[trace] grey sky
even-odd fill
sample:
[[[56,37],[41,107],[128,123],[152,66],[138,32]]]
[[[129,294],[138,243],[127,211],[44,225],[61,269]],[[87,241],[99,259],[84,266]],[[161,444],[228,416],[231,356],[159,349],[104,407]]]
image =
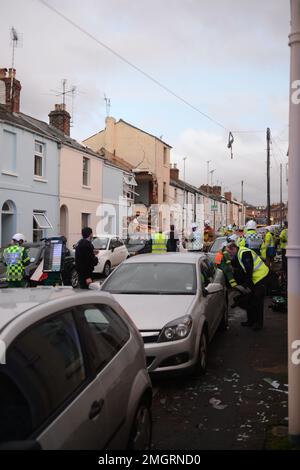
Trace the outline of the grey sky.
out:
[[[272,202],[279,201],[279,163],[286,163],[288,120],[289,56],[288,38],[289,30],[289,2],[285,0],[151,0],[85,0],[47,0],[50,5],[138,67],[223,125],[228,130],[260,130],[264,132],[252,134],[234,134],[234,159],[230,160],[227,144],[228,131],[214,124],[166,92],[77,29],[37,0],[2,0],[0,38],[2,43],[0,67],[11,66],[11,49],[9,39],[9,29],[12,25],[21,33],[23,46],[16,51],[15,67],[22,84],[22,111],[47,121],[49,112],[59,100],[50,90],[59,89],[62,77],[68,79],[69,86],[77,85],[78,93],[75,102],[73,137],[81,140],[103,128],[105,116],[104,92],[111,100],[111,114],[117,119],[121,118],[158,136],[163,135],[163,139],[173,146],[173,159],[182,168],[182,158],[187,155],[186,166],[187,180],[196,185],[206,182],[206,160],[212,160],[211,169],[216,168],[214,181],[220,181],[239,198],[241,179],[245,182],[245,198],[252,203],[266,203],[265,129],[269,126],[274,137],[272,149]],[[284,183],[284,197],[288,193]]]

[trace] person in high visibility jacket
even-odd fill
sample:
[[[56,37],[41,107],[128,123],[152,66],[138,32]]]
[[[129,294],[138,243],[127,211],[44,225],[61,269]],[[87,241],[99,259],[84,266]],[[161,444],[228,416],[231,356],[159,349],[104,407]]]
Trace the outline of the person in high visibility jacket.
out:
[[[252,250],[246,247],[239,247],[234,243],[232,242],[227,245],[226,249],[230,256],[233,268],[234,276],[239,285],[250,291],[249,300],[247,307],[247,321],[240,324],[243,326],[248,326],[253,328],[254,331],[259,330],[263,327],[264,307],[265,285],[269,273],[269,269],[259,256]]]
[[[162,229],[159,229],[158,232],[154,233],[152,236],[152,253],[156,253],[160,254],[168,252],[167,251],[167,243],[168,239],[167,235],[163,233]]]
[[[229,254],[226,250],[227,243],[225,241],[224,243],[221,250],[217,252],[216,256],[215,257],[215,263],[216,267],[222,270],[226,280],[226,283],[232,288],[237,286],[237,283],[235,279],[233,274],[233,270],[231,262],[231,258]]]
[[[282,270],[284,270],[287,274],[287,264],[286,251],[288,240],[288,223],[286,220],[284,223],[284,227],[280,234],[280,245],[282,256]]]
[[[6,280],[9,287],[25,287],[25,268],[30,262],[27,250],[22,246],[26,237],[20,233],[16,233],[12,238],[12,242],[10,246],[5,249],[3,253],[3,257],[4,263],[6,267]]]
[[[238,243],[237,243],[239,247],[247,247],[253,250],[259,255],[260,253],[261,246],[263,241],[262,237],[257,231],[257,225],[255,221],[253,220],[249,220],[246,224],[244,231],[244,235],[239,238]]]
[[[273,234],[270,228],[271,227],[267,227],[264,241],[266,248],[266,263],[271,269],[272,267],[273,261],[276,253],[275,246],[275,242]]]

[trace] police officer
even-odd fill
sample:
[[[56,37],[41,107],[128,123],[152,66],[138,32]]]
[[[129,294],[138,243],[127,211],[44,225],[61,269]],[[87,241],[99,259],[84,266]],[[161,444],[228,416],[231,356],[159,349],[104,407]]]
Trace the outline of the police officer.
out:
[[[252,250],[246,247],[239,247],[234,243],[232,242],[227,245],[226,249],[230,255],[234,272],[234,276],[240,286],[241,286],[250,292],[249,298],[249,302],[247,306],[247,321],[240,324],[243,326],[247,326],[252,327],[254,331],[262,329],[263,325],[264,307],[265,285],[266,280],[269,273],[269,269],[259,256]]]
[[[6,266],[6,279],[9,287],[25,287],[25,268],[30,262],[27,250],[22,246],[26,237],[20,233],[16,233],[12,238],[12,242],[10,246],[4,250],[3,256],[4,262]]]

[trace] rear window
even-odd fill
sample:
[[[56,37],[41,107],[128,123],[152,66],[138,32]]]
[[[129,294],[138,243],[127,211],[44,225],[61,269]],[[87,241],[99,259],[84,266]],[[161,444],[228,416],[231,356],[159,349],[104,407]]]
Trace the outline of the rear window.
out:
[[[192,294],[196,294],[196,272],[194,264],[184,263],[152,263],[130,263],[121,265],[110,277],[106,282],[102,289],[109,292],[127,294],[163,294],[167,295]]]

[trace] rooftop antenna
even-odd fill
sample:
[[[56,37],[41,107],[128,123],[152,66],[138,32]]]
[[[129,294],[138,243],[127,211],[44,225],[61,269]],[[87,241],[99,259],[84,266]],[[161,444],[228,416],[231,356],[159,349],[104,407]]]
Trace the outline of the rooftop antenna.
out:
[[[110,98],[106,97],[105,93],[104,96],[104,100],[106,103],[106,117],[109,117],[110,113]]]
[[[72,107],[71,117],[70,126],[73,127],[74,125],[74,105],[76,93],[76,86],[72,86],[71,91]]]
[[[78,92],[76,86],[72,86],[68,91],[67,88],[67,79],[62,79],[61,81],[62,87],[62,91],[54,90],[50,90],[50,91],[55,93],[55,96],[61,96],[62,98],[62,103],[65,108],[66,102],[66,97],[70,96],[71,94],[72,104],[71,123],[69,124],[74,125],[74,104],[75,96],[76,96]]]
[[[21,46],[19,35],[14,27],[11,27],[10,31],[10,35],[12,48],[12,58],[11,73],[10,94],[10,102],[12,102],[13,94],[13,86],[14,70],[15,52],[15,48]]]

